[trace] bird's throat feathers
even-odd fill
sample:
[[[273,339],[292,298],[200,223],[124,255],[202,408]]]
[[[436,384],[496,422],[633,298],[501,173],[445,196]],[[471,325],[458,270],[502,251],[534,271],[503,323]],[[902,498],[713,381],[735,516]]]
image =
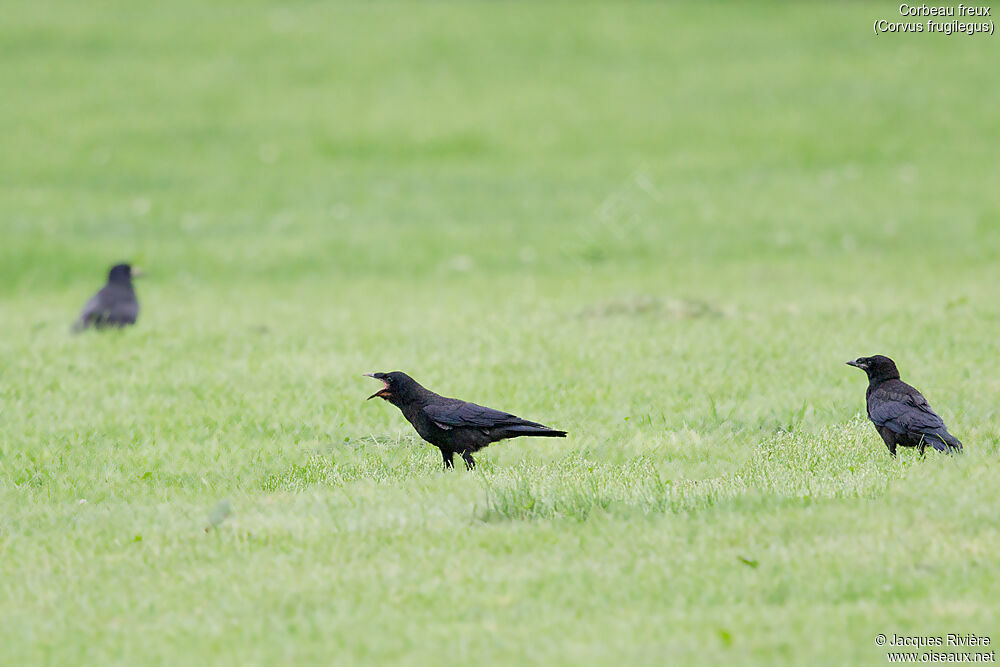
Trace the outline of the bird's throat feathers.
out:
[[[876,369],[876,372],[869,376],[869,384],[873,388],[885,382],[901,379],[898,371],[894,368],[890,369]]]

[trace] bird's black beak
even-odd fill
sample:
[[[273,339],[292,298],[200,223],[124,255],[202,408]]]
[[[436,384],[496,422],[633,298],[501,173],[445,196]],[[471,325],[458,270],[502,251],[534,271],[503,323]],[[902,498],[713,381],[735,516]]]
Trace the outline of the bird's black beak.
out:
[[[365,400],[371,400],[372,398],[379,397],[385,399],[390,395],[388,389],[388,384],[382,379],[383,384],[383,388],[371,395]],[[379,379],[374,373],[367,373],[363,376]]]
[[[851,360],[846,362],[846,365],[852,366],[860,369],[865,370],[865,366],[855,360]]]

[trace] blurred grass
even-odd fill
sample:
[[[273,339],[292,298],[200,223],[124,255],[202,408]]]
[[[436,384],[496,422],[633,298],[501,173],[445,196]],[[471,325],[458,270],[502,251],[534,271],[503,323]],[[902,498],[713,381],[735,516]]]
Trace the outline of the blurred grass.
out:
[[[997,257],[1000,245],[997,90],[991,86],[997,42],[984,37],[870,36],[870,20],[895,8],[863,3],[478,4],[430,3],[41,3],[7,6],[0,27],[0,127],[0,564],[0,638],[11,663],[540,663],[865,662],[883,659],[874,634],[988,633],[997,627],[997,532],[991,520],[998,435]],[[566,442],[513,441],[484,450],[476,474],[445,473],[392,407],[362,401],[372,390],[360,372],[398,368],[443,393],[500,407],[571,431]],[[864,378],[842,361],[875,352],[892,355],[967,445],[963,459],[889,457],[863,414]],[[127,258],[145,267],[139,327],[106,335],[68,336],[69,325],[110,264]]]

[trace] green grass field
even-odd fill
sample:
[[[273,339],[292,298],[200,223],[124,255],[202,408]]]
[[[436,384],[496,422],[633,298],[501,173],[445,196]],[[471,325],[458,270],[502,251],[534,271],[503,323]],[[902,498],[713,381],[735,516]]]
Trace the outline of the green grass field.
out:
[[[884,664],[875,634],[978,633],[1000,641],[1000,529],[998,523],[1000,201],[998,43],[992,36],[872,35],[871,20],[897,11],[891,3],[507,4],[161,2],[9,3],[0,22],[0,462],[0,653],[5,664],[708,664]],[[438,450],[420,441],[393,406],[364,399],[379,386],[363,372],[399,368],[440,393],[499,407],[571,432],[565,441],[514,439],[479,452],[477,471],[441,471]],[[904,452],[892,461],[864,413],[865,376],[843,361],[876,352],[891,355],[967,446],[964,458]],[[75,314],[119,259],[142,265],[140,324],[123,332],[69,334]]]

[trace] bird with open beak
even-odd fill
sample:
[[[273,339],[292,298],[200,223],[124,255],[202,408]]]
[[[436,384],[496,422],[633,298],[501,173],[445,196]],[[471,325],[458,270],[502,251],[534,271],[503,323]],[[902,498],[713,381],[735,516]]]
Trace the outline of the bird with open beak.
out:
[[[453,458],[456,453],[461,456],[468,469],[476,467],[472,453],[496,441],[522,436],[551,437],[565,437],[567,432],[552,429],[541,424],[522,419],[511,414],[460,400],[441,396],[425,388],[403,372],[396,371],[385,373],[379,372],[365,374],[382,382],[384,386],[366,399],[380,397],[396,406],[424,440],[440,449],[445,468],[453,468]]]

